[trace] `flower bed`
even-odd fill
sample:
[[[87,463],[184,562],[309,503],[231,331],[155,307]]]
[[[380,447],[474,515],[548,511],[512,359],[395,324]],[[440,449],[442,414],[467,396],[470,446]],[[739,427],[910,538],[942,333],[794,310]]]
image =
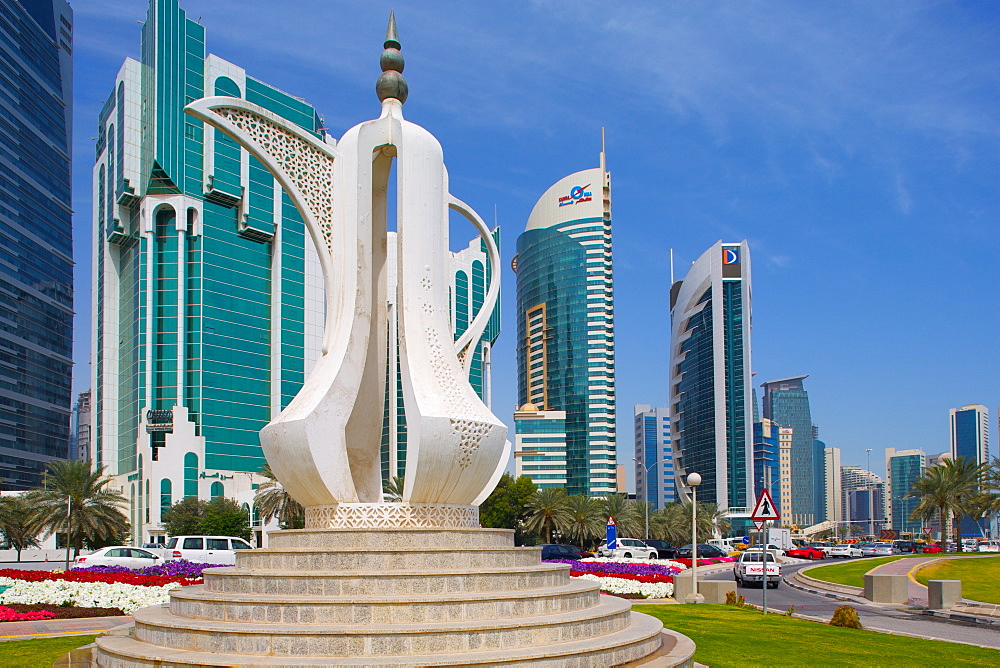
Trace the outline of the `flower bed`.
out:
[[[168,591],[181,585],[177,581],[157,586],[102,582],[84,582],[55,579],[29,581],[7,577],[0,577],[0,586],[8,588],[0,593],[0,605],[14,603],[37,604],[54,606],[71,605],[81,607],[118,608],[127,614],[139,608],[166,603],[169,597]]]
[[[167,561],[161,564],[140,569],[133,570],[120,566],[92,566],[85,568],[73,569],[73,572],[94,573],[135,574],[149,576],[164,576],[188,579],[197,579],[202,577],[202,571],[207,568],[226,567],[231,567],[231,565],[217,564],[209,564],[186,561],[188,560],[177,560]]]
[[[648,560],[630,560],[616,561],[601,558],[578,560],[551,560],[547,563],[564,563],[570,566],[570,576],[599,583],[601,592],[633,598],[669,598],[673,593],[673,577],[686,567],[679,563],[667,561],[652,563]]]
[[[112,572],[97,572],[85,570],[76,570],[59,572],[33,571],[14,569],[0,569],[0,578],[29,582],[62,581],[88,583],[126,584],[138,586],[160,587],[169,584],[177,584],[185,586],[193,584],[201,584],[203,580],[176,576],[150,575],[141,575],[128,569]]]
[[[35,611],[21,612],[5,606],[0,606],[0,622],[19,621],[34,621],[52,619],[56,617],[55,613],[45,610],[39,610]]]
[[[118,608],[109,608],[66,606],[57,606],[38,604],[25,604],[9,603],[5,608],[12,610],[16,613],[33,613],[44,612],[52,616],[45,619],[77,619],[98,617],[121,616],[125,615],[124,611]]]

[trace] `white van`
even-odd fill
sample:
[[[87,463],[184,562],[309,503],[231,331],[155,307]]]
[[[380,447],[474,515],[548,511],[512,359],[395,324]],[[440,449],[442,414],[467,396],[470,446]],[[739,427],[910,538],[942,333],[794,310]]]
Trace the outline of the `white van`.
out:
[[[236,561],[235,556],[235,550],[248,549],[253,549],[251,545],[242,539],[228,536],[176,536],[170,538],[167,543],[167,558],[174,560],[184,559],[193,562],[211,564],[234,565]]]

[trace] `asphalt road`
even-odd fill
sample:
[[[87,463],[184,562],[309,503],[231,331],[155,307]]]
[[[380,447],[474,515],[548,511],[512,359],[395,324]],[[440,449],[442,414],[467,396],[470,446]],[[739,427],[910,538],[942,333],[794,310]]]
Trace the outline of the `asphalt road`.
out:
[[[777,589],[767,589],[767,602],[769,611],[784,612],[794,605],[796,616],[812,618],[828,622],[839,605],[852,605],[858,612],[863,628],[898,634],[912,635],[932,639],[951,641],[1000,649],[1000,630],[978,625],[939,620],[887,606],[837,600],[795,589],[783,581]],[[736,589],[745,597],[747,602],[759,606],[763,603],[762,589],[755,585]],[[699,579],[722,580],[734,580],[732,569],[699,574]],[[782,564],[782,576],[790,576],[799,569],[812,565],[816,562]]]

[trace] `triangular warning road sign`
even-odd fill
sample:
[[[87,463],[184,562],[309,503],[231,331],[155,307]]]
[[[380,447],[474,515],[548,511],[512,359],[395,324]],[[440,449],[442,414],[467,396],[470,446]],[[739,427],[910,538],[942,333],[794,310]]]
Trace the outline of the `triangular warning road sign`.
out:
[[[750,519],[756,522],[761,522],[771,520],[775,521],[780,519],[780,515],[767,488],[761,490]]]

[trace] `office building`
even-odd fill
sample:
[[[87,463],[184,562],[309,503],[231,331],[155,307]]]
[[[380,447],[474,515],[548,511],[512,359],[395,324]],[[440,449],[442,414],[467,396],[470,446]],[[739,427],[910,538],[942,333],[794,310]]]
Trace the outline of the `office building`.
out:
[[[825,512],[823,449],[817,450],[817,440],[813,435],[813,426],[808,396],[803,383],[807,375],[763,382],[764,393],[762,410],[764,417],[793,429],[791,457],[792,497],[792,511],[795,523],[801,526],[810,526],[826,519]]]
[[[395,232],[387,232],[387,268],[388,334],[389,358],[395,361],[389,372],[395,375],[395,381],[386,383],[387,392],[384,410],[381,449],[381,464],[383,481],[405,474],[407,438],[403,392],[402,371],[399,361],[397,319],[397,241]],[[451,253],[451,274],[453,278],[451,293],[451,317],[456,340],[465,332],[481,310],[491,281],[495,271],[489,260],[485,243],[477,236],[465,249]],[[486,327],[477,345],[473,347],[469,375],[470,383],[487,406],[491,406],[491,349],[500,331],[500,302],[498,298]],[[499,250],[500,230],[498,226],[491,234]]]
[[[703,477],[697,495],[700,501],[716,503],[723,510],[745,510],[753,505],[753,407],[751,377],[751,265],[748,243],[720,243],[713,245],[693,263],[683,279],[674,283],[670,291],[671,326],[669,392],[674,448],[678,461],[676,467],[680,487],[689,473],[696,472]]]
[[[779,427],[779,461],[780,499],[778,503],[781,515],[785,520],[785,524],[790,523],[796,525],[792,510],[792,484],[791,461],[791,452],[793,436],[793,429],[789,427]],[[803,528],[811,525],[799,524]]]
[[[989,452],[989,421],[988,410],[984,405],[964,405],[958,409],[949,409],[950,429],[950,452],[952,458],[965,457],[974,463],[979,464],[990,461]]]
[[[771,420],[763,418],[754,421],[753,426],[754,470],[754,499],[758,496],[762,489],[768,489],[773,501],[780,511],[782,507],[780,477],[780,452],[779,425]],[[790,520],[783,517],[786,522]]]
[[[26,490],[39,486],[48,461],[68,458],[70,446],[73,319],[73,267],[71,189],[73,12],[64,0],[0,0],[0,227],[0,321],[0,486],[0,491]]]
[[[616,481],[614,320],[610,175],[606,170],[602,151],[599,167],[571,174],[552,185],[536,203],[517,242],[517,252],[511,267],[516,271],[518,395],[518,405],[531,404],[537,411],[564,413],[566,493],[602,496],[618,491]],[[531,478],[537,483],[550,482],[552,478]],[[518,430],[530,423],[515,419]]]
[[[263,166],[229,138],[183,113],[185,103],[204,96],[224,95],[244,98],[323,137],[318,113],[305,102],[248,75],[241,67],[205,52],[205,27],[187,17],[175,0],[150,0],[141,35],[142,62],[126,59],[99,115],[94,173],[93,346],[93,462],[105,468],[129,502],[134,544],[164,537],[160,513],[187,496],[234,498],[249,510],[265,459],[258,440],[258,431],[294,397],[318,356],[324,316],[322,278],[316,252],[297,210]]]
[[[835,523],[838,528],[844,520],[843,511],[843,488],[841,464],[841,452],[840,448],[826,447],[824,451],[825,487],[825,505],[826,519]]]
[[[634,428],[636,491],[636,498],[649,504],[651,510],[661,509],[676,500],[675,477],[673,466],[674,456],[671,441],[669,409],[665,407],[653,408],[648,405],[635,405],[634,410]]]
[[[554,488],[566,489],[569,481],[568,466],[567,411],[543,411],[533,404],[527,402],[514,412],[515,432],[515,477],[528,476],[539,489]]]
[[[862,469],[859,465],[842,465],[841,472],[843,496],[842,503],[842,512],[847,523],[861,528],[864,535],[873,535],[877,537],[880,529],[885,525],[886,487],[884,480],[870,471]]]
[[[918,449],[898,450],[887,448],[885,453],[887,477],[888,499],[887,515],[890,519],[891,527],[900,532],[919,534],[923,526],[923,520],[914,520],[909,517],[921,500],[916,497],[906,497],[912,490],[913,483],[922,476],[926,468],[927,457],[923,451]]]
[[[84,461],[90,461],[91,457],[92,392],[88,390],[78,395],[78,399],[73,411],[73,448],[70,453],[70,457]]]

